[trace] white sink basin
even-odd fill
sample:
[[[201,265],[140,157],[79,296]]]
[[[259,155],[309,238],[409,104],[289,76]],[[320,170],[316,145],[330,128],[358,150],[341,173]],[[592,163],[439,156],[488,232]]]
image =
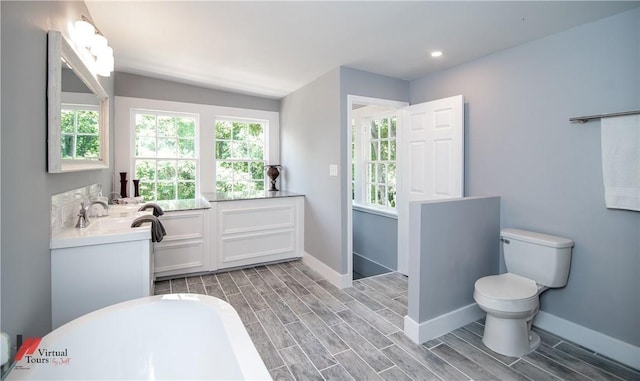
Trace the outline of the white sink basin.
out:
[[[137,211],[138,207],[124,208],[120,206],[109,210],[109,216],[90,218],[90,224],[84,228],[77,228],[73,227],[65,230],[51,239],[50,248],[54,249],[110,243],[119,242],[123,242],[151,238],[150,231],[151,224],[147,223],[135,228],[131,228],[131,223],[139,216],[151,214],[151,210],[140,212]]]

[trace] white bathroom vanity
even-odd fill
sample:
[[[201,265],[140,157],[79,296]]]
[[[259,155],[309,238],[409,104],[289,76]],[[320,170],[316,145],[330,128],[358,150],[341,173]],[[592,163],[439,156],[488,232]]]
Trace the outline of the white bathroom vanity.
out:
[[[263,191],[261,192],[233,194],[227,193],[203,193],[202,199],[190,200],[164,201],[158,202],[166,212],[160,219],[166,229],[167,235],[163,241],[154,244],[155,266],[155,277],[172,277],[183,275],[210,272],[302,257],[304,249],[304,195],[281,191],[275,192]]]
[[[132,220],[141,213],[134,213],[127,217],[111,218],[107,217],[97,218],[85,228],[68,228],[51,239],[52,329],[54,329],[82,315],[119,302],[152,295],[154,266],[149,223],[135,229],[130,227]]]
[[[214,219],[213,227],[211,236],[215,242],[213,249],[218,270],[303,257],[304,247],[304,199],[302,195],[281,191],[276,192],[266,191],[255,194],[230,195],[222,194],[215,194],[209,195],[209,199],[212,203],[212,215]]]
[[[137,212],[139,205],[111,206],[108,217],[94,218],[86,228],[69,227],[52,234],[51,245],[52,307],[52,328],[56,328],[82,315],[116,303],[153,294],[153,282],[156,277],[173,277],[242,267],[303,257],[304,247],[304,196],[295,193],[266,191],[252,194],[230,194],[208,193],[197,199],[157,202],[166,212],[159,218],[168,233],[161,242],[151,243],[150,223],[134,229],[130,227],[132,220],[144,212]]]

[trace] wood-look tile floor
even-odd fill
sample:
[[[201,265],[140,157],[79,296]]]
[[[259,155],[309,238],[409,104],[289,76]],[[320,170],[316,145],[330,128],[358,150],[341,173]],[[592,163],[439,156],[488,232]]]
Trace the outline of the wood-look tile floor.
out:
[[[155,282],[155,293],[198,293],[211,295],[229,302],[237,310],[274,380],[536,380],[640,380],[640,372],[614,362],[548,333],[538,330],[543,343],[537,350],[520,358],[506,357],[491,351],[482,344],[483,324],[475,322],[421,345],[414,344],[402,332],[403,316],[407,314],[407,278],[397,272],[354,281],[353,287],[341,291],[299,261],[295,261],[210,275],[196,276]]]

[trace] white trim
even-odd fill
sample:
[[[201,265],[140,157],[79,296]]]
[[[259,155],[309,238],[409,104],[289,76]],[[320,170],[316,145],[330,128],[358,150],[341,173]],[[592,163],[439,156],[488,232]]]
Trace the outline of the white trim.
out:
[[[64,105],[72,105],[85,107],[90,105],[92,106],[91,110],[99,111],[99,105],[100,107],[99,99],[92,93],[87,93],[69,92],[61,91],[61,103]]]
[[[384,206],[377,203],[371,203],[370,186],[375,185],[376,187],[381,185],[388,189],[391,184],[388,178],[383,182],[378,179],[374,181],[370,178],[368,168],[369,164],[392,164],[397,165],[397,160],[383,159],[380,156],[382,148],[378,145],[376,149],[372,149],[372,143],[385,141],[390,144],[393,140],[397,148],[397,132],[393,138],[390,134],[385,138],[379,136],[375,138],[371,136],[371,125],[374,120],[379,121],[384,119],[389,121],[389,133],[391,130],[391,119],[396,117],[396,126],[400,126],[401,109],[396,107],[366,106],[352,111],[351,116],[353,119],[352,127],[355,131],[352,136],[356,139],[353,142],[355,156],[352,161],[356,169],[355,177],[354,203],[374,209],[387,210],[395,214],[397,208],[386,205],[387,199]],[[376,160],[371,160],[372,150],[376,152]]]
[[[569,341],[573,342],[600,354],[636,369],[640,369],[640,347],[638,347],[572,322],[543,311],[539,311],[534,320],[534,325],[549,332],[557,335]]]
[[[353,210],[356,210],[365,213],[367,213],[398,220],[397,219],[397,211],[395,210],[376,208],[360,204],[354,203],[352,205]]]
[[[415,322],[411,317],[405,315],[404,322],[404,332],[414,343],[421,344],[450,332],[477,320],[484,316],[484,312],[474,303],[468,305],[420,323]]]
[[[331,268],[310,254],[305,251],[302,258],[303,263],[321,275],[332,284],[337,287],[341,289],[347,288],[352,286],[352,274],[341,274]]]
[[[422,344],[420,337],[420,325],[407,314],[404,318],[404,334],[411,340],[417,344]]]

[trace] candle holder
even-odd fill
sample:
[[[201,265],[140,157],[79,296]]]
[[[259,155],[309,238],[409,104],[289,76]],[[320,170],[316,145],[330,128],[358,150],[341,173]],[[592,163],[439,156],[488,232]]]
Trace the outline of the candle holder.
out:
[[[139,197],[139,179],[134,179],[132,180],[134,187],[134,197]]]
[[[126,198],[127,196],[127,182],[126,175],[127,177],[127,172],[120,172],[120,182],[121,186],[120,190],[120,194],[122,198]]]

